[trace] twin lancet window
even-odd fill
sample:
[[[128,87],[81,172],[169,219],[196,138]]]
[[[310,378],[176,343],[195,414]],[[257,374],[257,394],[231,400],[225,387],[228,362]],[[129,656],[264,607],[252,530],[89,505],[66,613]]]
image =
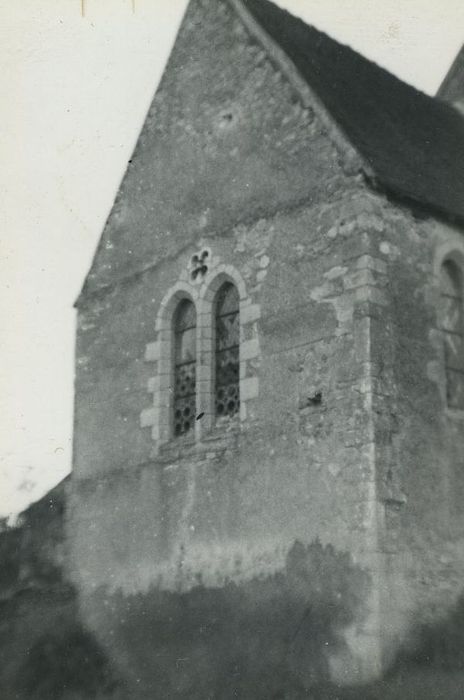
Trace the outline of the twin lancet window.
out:
[[[218,291],[213,308],[214,317],[213,364],[211,369],[214,373],[213,381],[215,414],[217,418],[224,416],[233,417],[239,410],[240,403],[239,394],[239,296],[235,286],[227,281]],[[174,318],[174,436],[183,435],[193,428],[196,416],[197,327],[195,306],[192,301],[185,299],[179,303]]]
[[[448,259],[443,262],[441,268],[441,288],[442,306],[441,323],[444,339],[444,354],[446,385],[446,395],[448,408],[464,410],[464,285],[462,268],[452,260]]]

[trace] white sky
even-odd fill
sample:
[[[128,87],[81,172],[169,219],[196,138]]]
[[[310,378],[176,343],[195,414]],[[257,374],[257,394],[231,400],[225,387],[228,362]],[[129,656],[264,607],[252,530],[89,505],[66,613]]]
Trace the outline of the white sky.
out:
[[[0,514],[14,513],[44,493],[70,470],[71,444],[74,318],[73,304],[82,283],[118,185],[140,129],[186,5],[186,0],[85,0],[86,14],[81,17],[81,0],[0,0],[0,97],[1,103],[0,244],[0,319]],[[283,0],[279,4],[374,60],[426,92],[433,95],[464,40],[464,2],[458,0]]]

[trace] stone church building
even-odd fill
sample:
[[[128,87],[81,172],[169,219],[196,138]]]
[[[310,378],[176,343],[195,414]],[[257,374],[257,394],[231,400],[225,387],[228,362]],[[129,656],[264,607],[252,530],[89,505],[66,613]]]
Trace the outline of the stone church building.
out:
[[[380,676],[402,646],[412,644],[418,623],[439,619],[461,595],[464,585],[464,134],[464,61],[459,57],[436,98],[427,96],[266,0],[191,0],[167,65],[116,198],[79,299],[76,356],[74,460],[68,522],[70,566],[85,620],[127,675],[133,698],[279,698],[272,674],[280,675],[280,685],[309,688],[316,677],[350,685]]]

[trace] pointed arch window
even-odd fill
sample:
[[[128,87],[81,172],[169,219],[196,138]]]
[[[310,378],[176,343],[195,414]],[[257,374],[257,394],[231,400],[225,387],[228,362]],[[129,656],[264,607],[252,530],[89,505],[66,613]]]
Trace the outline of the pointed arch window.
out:
[[[444,353],[447,403],[450,408],[464,410],[464,293],[463,272],[461,268],[454,260],[449,259],[442,262],[440,275],[442,304],[441,325],[444,336]]]
[[[239,297],[238,292],[234,284],[227,282],[219,288],[215,301],[215,412],[217,417],[227,416],[231,417],[239,411],[240,404],[239,385],[239,352],[240,336]]]
[[[179,303],[174,316],[174,392],[174,436],[180,436],[187,433],[193,428],[196,414],[196,312],[194,304],[189,299],[184,299]]]

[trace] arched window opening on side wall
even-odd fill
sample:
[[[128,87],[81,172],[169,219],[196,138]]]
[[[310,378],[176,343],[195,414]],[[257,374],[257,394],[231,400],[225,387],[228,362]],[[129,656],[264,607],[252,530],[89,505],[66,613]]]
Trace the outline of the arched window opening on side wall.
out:
[[[194,305],[190,300],[185,299],[180,302],[175,313],[174,321],[174,421],[173,432],[176,437],[184,434],[194,427],[196,411],[196,313]]]
[[[441,325],[444,336],[444,355],[446,380],[446,389],[447,403],[449,408],[464,410],[464,294],[463,273],[458,264],[448,259],[441,264],[441,290],[442,304]]]
[[[219,288],[215,301],[215,412],[217,417],[227,416],[231,417],[239,411],[240,404],[239,387],[239,352],[240,334],[239,311],[239,297],[237,289],[232,283],[226,282]]]

